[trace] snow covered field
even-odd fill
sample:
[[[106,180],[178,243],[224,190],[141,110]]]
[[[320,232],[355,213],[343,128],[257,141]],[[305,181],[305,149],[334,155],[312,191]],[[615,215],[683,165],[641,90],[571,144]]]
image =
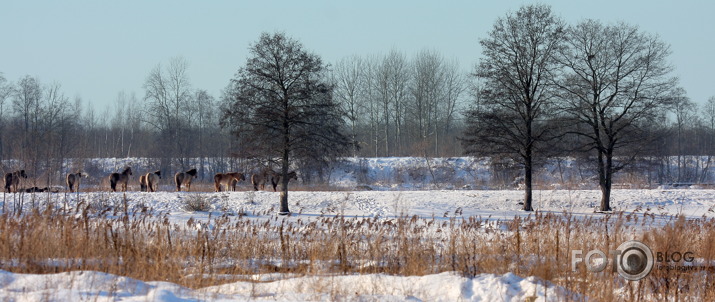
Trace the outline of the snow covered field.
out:
[[[517,276],[510,273],[504,275],[482,274],[470,279],[451,273],[444,273],[422,276],[391,276],[379,274],[336,276],[317,276],[265,275],[245,277],[261,282],[243,281],[194,290],[163,282],[145,282],[124,277],[89,271],[42,275],[27,275],[1,271],[0,276],[0,298],[21,301],[32,301],[50,299],[70,301],[87,300],[158,301],[211,300],[277,300],[281,301],[345,299],[349,300],[412,301],[521,301],[530,296],[559,300],[554,293],[564,290],[550,285],[546,291],[543,282],[531,277]],[[214,228],[209,215],[215,217],[227,213],[232,216],[246,215],[241,218],[276,223],[283,221],[308,221],[337,216],[375,218],[388,221],[400,216],[418,216],[425,219],[444,219],[478,216],[498,224],[516,217],[530,215],[519,210],[523,192],[515,190],[439,190],[435,191],[350,191],[328,192],[292,191],[289,196],[292,215],[276,217],[279,193],[260,191],[206,193],[200,192],[160,192],[156,193],[130,192],[125,195],[129,209],[150,209],[157,213],[166,213],[171,223],[185,227],[188,220],[203,221],[192,225],[199,228]],[[647,227],[656,227],[672,222],[672,215],[681,214],[688,218],[715,217],[715,190],[687,189],[668,190],[614,190],[612,204],[617,211],[655,214]],[[537,211],[557,213],[568,212],[577,217],[604,217],[594,212],[599,203],[600,192],[596,190],[541,190],[534,193],[534,206]],[[93,192],[77,194],[53,194],[41,193],[24,195],[25,208],[33,204],[41,206],[52,203],[57,207],[75,207],[79,202],[96,203],[98,207],[120,207],[125,199],[122,193]],[[191,200],[204,202],[206,211],[193,212],[186,210],[186,203]],[[9,211],[18,196],[9,193],[5,198]]]

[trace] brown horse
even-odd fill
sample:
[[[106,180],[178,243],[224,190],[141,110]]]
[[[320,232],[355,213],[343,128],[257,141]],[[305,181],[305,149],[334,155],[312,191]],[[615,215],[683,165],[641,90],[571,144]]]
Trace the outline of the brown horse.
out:
[[[253,186],[255,191],[258,191],[260,186],[260,190],[264,190],[266,182],[273,178],[273,175],[278,173],[270,169],[265,169],[259,173],[251,175],[251,182]]]
[[[177,191],[181,191],[181,187],[182,185],[186,186],[186,190],[190,192],[190,188],[193,178],[197,178],[197,170],[193,168],[185,172],[179,172],[175,174],[175,180]]]
[[[226,191],[228,191],[230,186],[232,191],[236,191],[236,184],[240,181],[246,180],[243,173],[233,172],[227,173],[217,173],[214,177],[214,181],[216,193],[221,191],[221,184],[224,184],[226,187]]]
[[[13,193],[11,192],[17,193],[20,180],[20,178],[28,178],[28,177],[25,172],[25,170],[20,170],[9,173],[6,173],[4,177],[5,182],[4,191],[4,192],[9,193]]]
[[[140,187],[140,191],[142,192],[146,192],[147,190],[147,179],[145,174],[141,175],[140,175],[139,179]]]
[[[71,193],[76,191],[79,192],[80,183],[81,177],[85,177],[89,176],[85,173],[81,173],[83,172],[79,171],[76,173],[71,173],[67,174],[66,179],[66,183]]]
[[[132,171],[130,167],[126,167],[121,173],[114,173],[110,174],[109,179],[110,184],[112,191],[116,192],[117,186],[117,184],[121,185],[122,188],[124,192],[126,192],[129,178],[130,175],[132,175]]]
[[[254,187],[254,190],[258,191],[259,185],[261,190],[265,190],[265,183],[270,182],[274,192],[276,192],[277,186],[280,181],[281,177],[279,173],[274,171],[270,169],[265,169],[261,173],[252,175],[251,180]],[[288,179],[297,179],[297,175],[295,171],[288,172]]]
[[[276,172],[275,171],[271,179],[271,182],[274,192],[276,192],[276,188],[277,186],[280,182],[282,175]],[[288,181],[290,181],[292,179],[298,180],[297,179],[297,173],[294,171],[292,171],[287,174]]]
[[[156,192],[159,183],[159,179],[161,179],[161,172],[162,171],[158,170],[157,171],[151,172],[144,175],[145,179],[146,187],[148,188],[148,192]]]

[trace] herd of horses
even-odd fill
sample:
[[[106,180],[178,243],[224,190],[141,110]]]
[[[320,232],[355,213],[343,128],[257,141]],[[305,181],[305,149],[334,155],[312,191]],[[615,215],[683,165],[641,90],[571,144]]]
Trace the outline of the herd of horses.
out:
[[[251,175],[251,180],[254,190],[264,190],[267,183],[271,185],[274,192],[281,180],[282,175],[270,169],[264,169],[261,172]],[[238,182],[245,181],[246,177],[243,173],[235,172],[229,172],[227,173],[217,173],[214,177],[214,188],[216,192],[222,191],[222,186],[228,191],[236,191],[236,186]],[[126,167],[119,173],[112,173],[107,177],[111,191],[115,192],[120,190],[126,193],[131,174],[133,175],[131,167]],[[140,186],[140,190],[144,192],[156,192],[161,178],[161,171],[155,171],[140,175],[139,180]],[[21,178],[29,178],[24,170],[20,170],[9,173],[6,173],[4,179],[5,183],[4,192],[9,193],[17,193]],[[174,179],[176,186],[176,191],[181,191],[183,185],[186,191],[190,191],[192,180],[197,177],[197,170],[193,168],[183,172],[179,172],[174,175]],[[69,192],[78,192],[80,183],[82,177],[89,177],[86,173],[80,171],[67,174],[66,182]],[[45,192],[50,190],[47,188],[42,188],[33,187],[22,191],[27,192]],[[288,180],[297,179],[296,171],[292,171],[287,174]]]

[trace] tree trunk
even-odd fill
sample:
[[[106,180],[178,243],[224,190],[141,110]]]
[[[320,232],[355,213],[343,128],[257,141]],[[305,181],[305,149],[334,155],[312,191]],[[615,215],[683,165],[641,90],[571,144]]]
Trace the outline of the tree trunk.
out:
[[[288,149],[285,149],[283,155],[283,162],[281,172],[281,185],[282,185],[280,197],[280,208],[279,215],[286,215],[290,214],[288,203],[288,182],[289,180],[287,176],[288,174],[289,163],[288,160]]]
[[[288,100],[288,96],[284,94],[283,109],[283,149],[281,170],[280,174],[281,174],[282,185],[280,197],[280,208],[279,215],[286,215],[290,214],[288,203],[288,180],[287,176],[289,167],[290,141],[289,114]]]
[[[533,198],[532,187],[532,154],[531,149],[529,146],[526,151],[524,170],[525,174],[524,180],[525,188],[524,206],[523,211],[533,211],[532,202]]]
[[[610,202],[611,186],[609,185],[601,185],[602,198],[601,201],[601,211],[611,211]]]
[[[605,153],[599,150],[598,161],[599,159],[599,184],[602,194],[601,202],[600,211],[611,211],[610,202],[610,198],[612,186],[612,152],[604,154]]]

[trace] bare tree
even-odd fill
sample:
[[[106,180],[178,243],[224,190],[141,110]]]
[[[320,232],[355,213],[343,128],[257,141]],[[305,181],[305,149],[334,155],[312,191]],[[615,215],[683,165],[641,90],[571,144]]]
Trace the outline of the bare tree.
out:
[[[383,105],[389,107],[386,94],[386,81],[381,81],[381,68],[380,59],[376,56],[371,56],[366,61],[366,66],[365,71],[366,75],[363,88],[363,92],[366,98],[366,109],[368,113],[369,133],[369,144],[372,144],[374,152],[372,155],[376,157],[380,155],[381,137],[383,133],[381,124],[389,122],[389,117],[383,114]],[[384,126],[385,132],[388,126]]]
[[[481,101],[468,112],[467,117],[468,128],[462,142],[468,154],[487,155],[504,155],[511,156],[523,165],[525,193],[523,210],[532,212],[532,177],[535,151],[547,137],[547,129],[544,120],[552,109],[555,98],[555,91],[549,80],[557,68],[555,56],[563,40],[564,23],[552,13],[550,7],[543,5],[522,6],[516,13],[510,13],[496,21],[489,37],[480,41],[483,49],[483,55],[475,74],[483,81],[484,89],[480,91]]]
[[[440,116],[440,121],[442,129],[442,136],[446,139],[449,135],[452,140],[450,141],[443,140],[443,145],[455,145],[454,135],[450,135],[455,124],[457,113],[463,109],[462,96],[467,87],[467,83],[464,75],[459,69],[458,61],[454,61],[444,66],[445,72],[445,84],[444,82],[442,101],[436,105],[437,114]],[[437,153],[438,144],[440,144],[437,135],[435,135],[435,153]],[[440,133],[435,129],[436,134]]]
[[[673,107],[675,118],[674,124],[676,132],[675,141],[676,139],[676,156],[678,169],[677,172],[677,182],[692,181],[692,179],[686,179],[686,174],[687,164],[684,155],[688,155],[685,150],[685,144],[684,140],[694,138],[687,134],[688,130],[692,130],[697,122],[698,117],[696,114],[696,105],[686,96],[684,91],[680,91],[676,94],[680,96],[675,98],[674,99]]]
[[[11,143],[15,146],[14,153],[9,155],[28,165],[28,171],[31,167],[32,175],[36,174],[37,161],[41,158],[37,151],[40,149],[39,120],[42,113],[40,105],[42,101],[43,92],[40,82],[35,78],[28,76],[24,76],[16,85],[12,106],[17,120],[20,125],[16,135]]]
[[[411,78],[411,72],[408,61],[403,54],[397,51],[393,50],[384,58],[383,66],[387,82],[387,96],[392,108],[386,107],[387,111],[391,111],[393,119],[394,130],[392,138],[386,135],[387,142],[391,141],[395,144],[393,154],[400,156],[404,148],[405,138],[406,132],[404,128],[406,124],[405,122],[406,116],[407,104],[409,93],[409,82]]]
[[[39,107],[40,116],[37,127],[40,140],[35,142],[39,147],[36,154],[40,156],[35,163],[44,162],[43,166],[47,184],[50,185],[54,177],[61,177],[64,166],[64,160],[74,148],[74,144],[72,144],[72,131],[75,127],[75,117],[72,116],[68,99],[61,90],[61,85],[56,82],[45,87],[42,101]],[[35,171],[39,176],[39,168],[35,167]]]
[[[4,146],[5,124],[4,114],[5,110],[5,101],[10,98],[14,91],[13,85],[8,82],[0,72],[0,162],[4,157],[4,152],[5,144]]]
[[[243,155],[256,157],[267,155],[272,158],[277,158],[280,169],[282,188],[280,203],[280,214],[288,214],[288,187],[290,167],[292,159],[309,159],[315,161],[325,160],[343,154],[349,150],[350,140],[343,132],[345,122],[343,113],[332,97],[332,86],[328,83],[326,67],[318,56],[305,50],[301,43],[281,33],[270,34],[263,33],[256,44],[249,46],[250,55],[244,67],[240,68],[235,77],[231,82],[224,97],[231,104],[226,109],[222,118],[222,125],[231,129],[241,145]]]
[[[465,87],[462,75],[459,71],[456,63],[449,63],[435,51],[423,51],[415,57],[412,66],[413,70],[410,89],[411,95],[408,111],[409,115],[409,124],[413,131],[413,143],[421,147],[421,155],[428,156],[428,150],[432,150],[434,157],[438,155],[440,143],[440,137],[446,135],[453,124],[454,117],[458,109],[458,100]]]
[[[560,59],[566,70],[560,85],[563,92],[563,105],[578,124],[571,132],[579,136],[585,143],[585,149],[595,152],[599,183],[602,193],[600,211],[611,211],[610,200],[613,174],[624,168],[650,142],[644,137],[647,129],[643,126],[658,119],[674,101],[674,90],[677,86],[677,79],[669,76],[672,69],[666,60],[670,53],[669,46],[656,36],[641,32],[637,27],[621,23],[613,25],[604,25],[598,21],[588,20],[569,28],[567,36],[567,47],[563,49]]]
[[[162,145],[164,149],[169,151],[166,155],[179,158],[182,163],[189,143],[185,134],[190,119],[189,115],[193,114],[191,106],[191,87],[187,73],[188,67],[187,61],[180,57],[171,59],[167,68],[163,70],[159,64],[151,71],[144,84],[145,94],[145,99],[148,103],[147,117],[146,122],[154,127],[159,133],[159,138],[163,140]]]
[[[199,158],[199,174],[202,178],[205,174],[205,158],[210,152],[210,148],[215,146],[207,146],[208,142],[207,136],[208,133],[215,133],[208,136],[217,136],[219,131],[216,128],[218,124],[216,117],[214,97],[209,94],[206,90],[199,89],[194,92],[193,103],[193,108],[194,116],[190,119],[194,121],[192,128],[196,130],[192,132],[196,135],[192,135],[197,142],[195,151]]]
[[[42,91],[41,86],[38,80],[30,76],[26,76],[18,82],[14,99],[13,100],[13,110],[22,118],[23,131],[29,131],[35,115],[38,111],[40,100],[42,96]]]
[[[428,140],[431,135],[436,137],[437,121],[437,112],[443,96],[443,89],[446,80],[446,76],[443,59],[435,52],[421,51],[414,60],[412,65],[414,77],[411,87],[411,97],[410,116],[416,132],[416,137],[426,149],[424,142]],[[426,156],[426,150],[423,151]]]
[[[351,138],[353,142],[353,156],[357,156],[359,146],[357,142],[358,140],[358,123],[362,122],[361,116],[364,111],[365,104],[364,89],[366,75],[365,72],[366,64],[360,57],[354,56],[339,61],[336,65],[333,74],[333,81],[335,86],[334,95],[345,113],[350,125]]]
[[[704,105],[701,112],[705,127],[705,153],[707,156],[706,162],[703,167],[699,182],[703,183],[706,181],[708,173],[707,172],[709,169],[712,162],[713,152],[715,152],[715,96],[711,96],[708,100]]]

